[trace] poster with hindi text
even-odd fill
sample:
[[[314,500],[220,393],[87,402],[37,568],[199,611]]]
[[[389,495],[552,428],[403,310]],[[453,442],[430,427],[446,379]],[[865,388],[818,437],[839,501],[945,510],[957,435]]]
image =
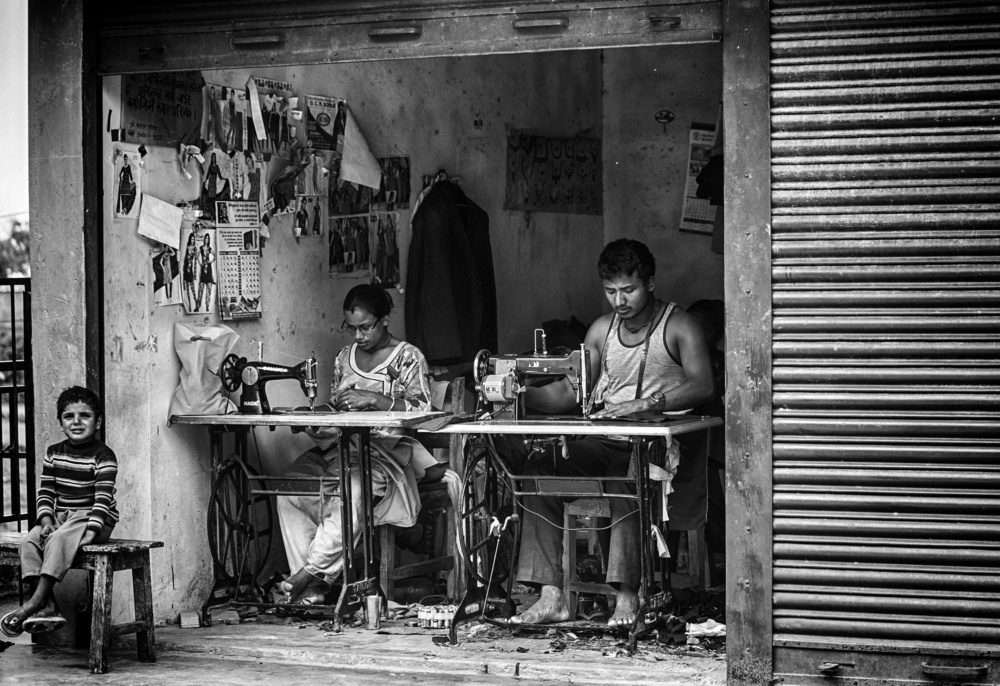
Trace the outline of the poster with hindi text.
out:
[[[148,145],[171,146],[179,144],[197,145],[201,133],[203,104],[202,99],[202,89],[204,81],[199,71],[185,72],[141,73],[122,75],[121,110],[121,135],[123,141]]]
[[[257,203],[250,201],[218,201],[216,211],[216,226],[218,249],[218,273],[219,309],[222,321],[229,321],[261,318],[260,258],[259,219]]]

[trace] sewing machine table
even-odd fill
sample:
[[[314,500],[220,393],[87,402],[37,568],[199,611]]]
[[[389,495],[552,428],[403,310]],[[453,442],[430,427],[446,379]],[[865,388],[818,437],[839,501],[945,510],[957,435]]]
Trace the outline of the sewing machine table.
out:
[[[281,480],[287,477],[251,474],[247,465],[246,435],[253,427],[262,426],[315,427],[340,429],[340,473],[343,538],[344,542],[355,540],[350,512],[352,497],[349,473],[351,462],[351,435],[358,438],[357,455],[361,473],[363,565],[361,578],[357,578],[353,555],[345,550],[342,589],[336,606],[311,605],[310,610],[333,610],[335,625],[340,626],[342,609],[350,603],[359,602],[364,607],[363,596],[377,594],[385,598],[378,579],[378,568],[374,558],[374,513],[371,477],[370,430],[375,427],[390,428],[413,428],[429,420],[443,417],[446,413],[438,411],[412,412],[325,412],[259,415],[243,414],[213,415],[172,415],[168,423],[209,426],[214,492],[218,478],[228,461],[223,458],[223,433],[233,432],[235,436],[236,455],[246,479]],[[236,574],[233,578],[217,559],[214,565],[215,583],[204,608],[206,613],[212,605],[251,605],[264,608],[281,607],[264,601],[255,577],[259,570],[246,570],[246,555],[251,545],[234,546],[223,531],[225,515],[209,510],[209,538],[228,538],[216,544],[228,548],[242,548],[242,559],[232,561]],[[251,512],[256,507],[255,495],[282,495],[281,491],[238,487],[236,496],[243,501],[236,505],[239,513]],[[261,534],[255,526],[240,526],[251,539]],[[249,588],[254,602],[241,601],[239,595],[242,588]],[[322,489],[322,477],[303,477],[294,479],[319,481]]]
[[[635,465],[634,476],[640,521],[641,579],[638,591],[640,607],[629,633],[629,649],[634,650],[637,630],[646,613],[658,609],[668,601],[667,592],[652,593],[654,545],[651,532],[652,516],[649,469],[645,467],[648,461],[648,442],[636,439],[667,438],[696,431],[709,430],[724,423],[719,418],[682,415],[656,417],[654,421],[594,420],[575,418],[553,418],[510,420],[487,420],[453,424],[437,429],[438,433],[474,435],[521,435],[534,437],[583,436],[627,436],[632,445],[632,458]],[[477,618],[499,624],[485,615],[490,606],[509,618],[514,609],[510,599],[511,581],[504,598],[492,580],[492,569],[497,564],[494,558],[489,581],[484,585],[471,577],[476,567],[475,560],[466,561],[470,576],[466,593],[452,622],[450,636],[453,643],[457,641],[457,626]],[[548,480],[552,483],[590,481],[603,482],[623,479],[612,477],[531,477],[522,481],[521,475],[514,474],[502,460],[492,460],[501,464],[486,464],[486,478],[507,479],[509,494],[515,503],[520,496],[540,493],[538,482]],[[545,489],[544,495],[573,498],[595,494]],[[509,571],[514,574],[519,537],[514,534]],[[528,490],[528,481],[536,483],[534,490]],[[493,558],[499,557],[499,538]],[[463,509],[463,518],[475,515]],[[517,514],[518,508],[514,504],[510,510]],[[463,524],[463,533],[468,528]]]

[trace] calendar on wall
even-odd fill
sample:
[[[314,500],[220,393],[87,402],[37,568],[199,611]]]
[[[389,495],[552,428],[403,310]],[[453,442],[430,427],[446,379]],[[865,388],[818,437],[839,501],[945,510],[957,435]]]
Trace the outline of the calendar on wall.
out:
[[[257,203],[252,201],[217,201],[217,235],[219,312],[225,321],[261,318],[260,259],[259,221]]]
[[[688,163],[681,221],[679,227],[681,231],[712,235],[717,209],[708,198],[697,198],[698,186],[697,177],[711,156],[711,152],[716,140],[716,127],[709,124],[693,122],[690,130]]]

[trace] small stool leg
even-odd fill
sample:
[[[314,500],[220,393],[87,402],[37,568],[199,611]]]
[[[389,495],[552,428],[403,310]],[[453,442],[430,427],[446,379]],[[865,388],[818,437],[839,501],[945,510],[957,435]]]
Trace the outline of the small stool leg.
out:
[[[111,618],[113,587],[113,568],[111,555],[102,555],[97,559],[94,575],[90,650],[89,663],[90,671],[95,674],[102,674],[108,672],[108,656],[111,639]]]
[[[142,662],[156,662],[154,635],[154,626],[149,555],[148,550],[141,553],[142,565],[131,570],[133,587],[135,621],[143,623],[145,629],[137,631],[136,640],[138,659]]]
[[[378,529],[380,552],[380,575],[382,583],[382,589],[388,602],[394,600],[394,589],[395,581],[394,576],[395,566],[395,527],[391,525],[380,525]]]
[[[697,529],[688,531],[688,547],[689,553],[688,570],[691,586],[700,591],[704,590],[705,584],[704,569],[706,561],[706,549],[704,527],[700,527]]]

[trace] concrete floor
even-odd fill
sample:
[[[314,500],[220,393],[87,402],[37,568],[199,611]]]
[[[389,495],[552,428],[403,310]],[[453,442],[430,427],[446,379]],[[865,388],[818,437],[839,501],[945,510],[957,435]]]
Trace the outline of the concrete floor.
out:
[[[457,646],[437,644],[432,638],[446,632],[406,626],[403,621],[386,622],[378,633],[354,627],[337,634],[323,622],[262,618],[255,622],[184,630],[174,625],[156,628],[158,659],[155,664],[138,663],[134,650],[124,647],[113,651],[108,675],[88,675],[86,651],[34,647],[26,634],[0,652],[0,684],[76,684],[90,679],[103,684],[210,684],[222,686],[267,682],[282,684],[363,684],[386,683],[468,684],[533,683],[613,684],[708,686],[726,683],[724,648],[662,646],[653,639],[641,641],[635,656],[626,656],[619,640],[609,634],[574,637],[559,633],[513,634],[510,630],[470,625],[461,629]]]

